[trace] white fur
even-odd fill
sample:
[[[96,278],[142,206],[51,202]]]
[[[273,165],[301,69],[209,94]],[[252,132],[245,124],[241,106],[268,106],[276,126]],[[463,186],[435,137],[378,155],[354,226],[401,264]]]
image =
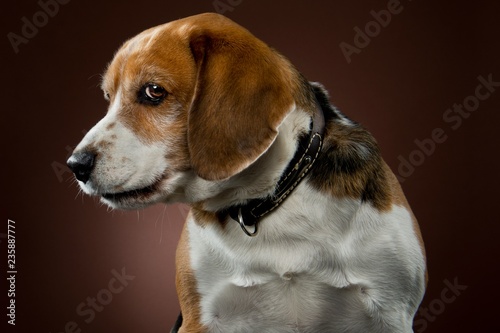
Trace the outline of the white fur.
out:
[[[422,298],[425,283],[421,278],[425,264],[413,229],[411,217],[406,208],[394,206],[391,211],[382,214],[369,205],[351,199],[333,200],[303,182],[277,211],[260,222],[258,236],[251,238],[245,235],[235,221],[229,220],[223,231],[219,225],[200,226],[190,217],[187,222],[191,247],[190,257],[201,297],[202,323],[209,328],[208,332],[410,332],[413,316]]]

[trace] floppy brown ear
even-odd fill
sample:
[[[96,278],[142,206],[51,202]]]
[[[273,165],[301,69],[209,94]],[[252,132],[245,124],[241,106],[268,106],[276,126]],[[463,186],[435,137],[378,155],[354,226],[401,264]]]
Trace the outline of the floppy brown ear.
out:
[[[188,144],[193,168],[200,177],[209,180],[218,180],[228,178],[246,168],[266,151],[276,138],[279,126],[295,102],[292,93],[293,71],[290,63],[243,28],[225,17],[209,14],[208,19],[194,27],[190,41],[190,45],[198,70],[196,86],[191,109],[188,116]]]

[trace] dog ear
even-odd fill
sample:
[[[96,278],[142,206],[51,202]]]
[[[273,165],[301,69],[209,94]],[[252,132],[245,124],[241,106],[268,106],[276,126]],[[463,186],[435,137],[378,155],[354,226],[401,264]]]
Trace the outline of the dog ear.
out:
[[[188,144],[193,168],[198,175],[207,180],[221,180],[232,176],[242,171],[266,152],[277,136],[279,126],[294,105],[294,99],[292,95],[293,70],[290,63],[246,30],[228,19],[218,15],[203,27],[195,28],[189,43],[198,71],[192,105],[188,117]]]

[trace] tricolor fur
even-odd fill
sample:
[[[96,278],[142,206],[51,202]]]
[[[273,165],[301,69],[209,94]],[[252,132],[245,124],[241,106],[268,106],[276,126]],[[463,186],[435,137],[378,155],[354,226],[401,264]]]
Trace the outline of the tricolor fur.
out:
[[[285,58],[229,19],[215,14],[202,14],[152,28],[127,41],[116,54],[105,73],[102,87],[110,103],[108,114],[85,136],[68,162],[75,170],[83,153],[93,158],[80,184],[85,193],[101,196],[103,202],[114,208],[135,209],[158,203],[186,202],[192,206],[177,251],[177,289],[183,317],[178,332],[312,332],[412,332],[412,320],[425,291],[426,273],[424,249],[418,225],[395,177],[381,157],[376,141],[367,131],[330,105],[327,93],[321,85],[307,82]],[[305,179],[278,208],[259,222],[257,237],[248,237],[224,211],[228,207],[244,203],[250,199],[272,195],[276,183],[296,151],[299,139],[308,133],[317,99],[326,118],[324,144],[317,161]],[[160,103],[143,103],[144,87],[152,84],[167,91]]]

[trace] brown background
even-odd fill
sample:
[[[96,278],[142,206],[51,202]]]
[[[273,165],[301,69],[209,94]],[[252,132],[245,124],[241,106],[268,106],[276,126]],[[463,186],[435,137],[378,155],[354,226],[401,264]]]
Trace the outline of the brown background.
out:
[[[179,312],[174,287],[174,252],[186,210],[181,206],[158,206],[139,212],[110,212],[94,199],[80,195],[69,173],[53,170],[67,158],[66,146],[74,146],[88,129],[105,114],[106,104],[98,87],[99,75],[121,42],[147,28],[178,18],[215,9],[212,1],[72,1],[60,7],[58,13],[15,53],[6,36],[10,31],[20,35],[24,15],[30,20],[40,8],[36,0],[4,2],[1,10],[2,54],[2,194],[0,237],[6,232],[7,218],[15,220],[17,236],[16,332],[63,332],[66,324],[73,320],[83,332],[167,332]],[[498,237],[500,229],[498,215],[498,130],[500,90],[494,93],[454,131],[443,119],[444,111],[474,94],[479,74],[500,82],[499,5],[497,1],[471,2],[416,0],[401,0],[402,9],[348,64],[339,47],[340,42],[353,43],[355,26],[363,28],[372,18],[369,11],[387,9],[387,1],[261,1],[244,0],[225,14],[283,53],[311,80],[323,82],[331,93],[331,100],[348,115],[368,128],[378,140],[386,160],[395,171],[399,167],[398,155],[406,158],[417,149],[414,140],[430,139],[433,128],[442,128],[448,137],[404,181],[403,187],[420,222],[427,248],[430,282],[423,306],[435,314],[425,320],[421,314],[419,332],[489,332],[498,327]],[[87,298],[105,294],[114,270],[120,271],[136,277],[88,324],[75,308]],[[2,328],[6,323],[6,241],[0,238],[2,279],[0,283]],[[455,281],[468,288],[447,305],[441,301],[446,281]]]

